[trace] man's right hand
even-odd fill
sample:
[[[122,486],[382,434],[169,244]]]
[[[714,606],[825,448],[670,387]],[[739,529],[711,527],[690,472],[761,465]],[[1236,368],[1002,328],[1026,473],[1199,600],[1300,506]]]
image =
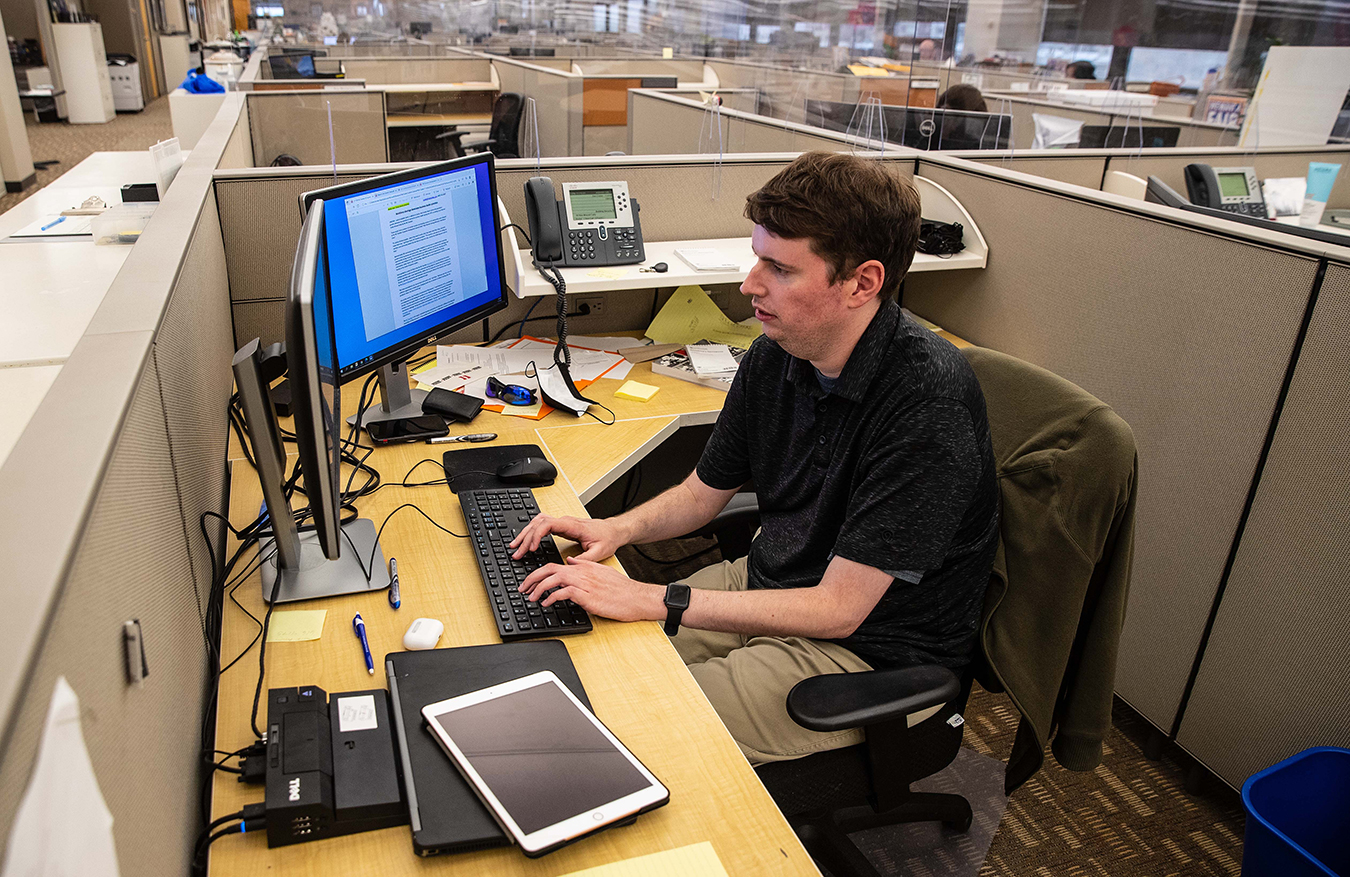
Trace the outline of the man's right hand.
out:
[[[557,535],[579,543],[584,550],[577,559],[599,562],[613,555],[620,546],[626,544],[618,526],[610,519],[584,519],[570,516],[552,517],[541,513],[533,518],[510,544],[515,550],[513,557],[519,559],[529,552],[537,550],[544,537],[551,534]]]

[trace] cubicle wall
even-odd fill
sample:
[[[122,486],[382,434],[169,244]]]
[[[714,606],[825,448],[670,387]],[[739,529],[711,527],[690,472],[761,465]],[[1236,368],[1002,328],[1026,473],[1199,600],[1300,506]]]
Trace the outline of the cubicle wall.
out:
[[[563,156],[580,155],[583,151],[583,78],[571,73],[511,59],[494,58],[492,62],[496,70],[502,92],[517,92],[534,99],[538,123],[538,137],[541,154],[545,156]],[[522,131],[522,148],[528,132]]]
[[[305,165],[331,165],[335,149],[337,164],[349,164],[387,161],[388,152],[383,93],[362,91],[340,92],[330,90],[322,92],[268,92],[247,94],[247,109],[254,164],[266,167],[280,155],[289,154]]]
[[[283,338],[283,304],[300,229],[299,194],[331,183],[331,175],[321,168],[218,171],[216,184],[237,345],[259,336],[266,344]],[[752,228],[743,215],[744,194],[757,189],[791,159],[781,156],[737,156],[717,166],[709,158],[624,159],[546,159],[541,170],[560,187],[563,183],[623,179],[642,206],[643,234],[650,241],[748,236]],[[653,296],[649,290],[630,293],[609,293],[604,317],[570,319],[569,331],[586,334],[645,326],[652,314]],[[498,192],[512,220],[524,223],[523,183],[537,172],[533,160],[505,160],[498,163]],[[519,302],[513,298],[512,308],[488,321],[491,333],[523,316],[534,301]],[[339,168],[340,183],[393,170],[393,165]],[[461,341],[482,341],[482,328],[472,327],[454,337]],[[543,321],[534,327],[539,333],[553,332],[552,324]],[[547,314],[541,306],[534,314]]]
[[[1350,384],[1350,358],[1346,352],[1346,327],[1350,325],[1350,266],[1333,264],[1326,270],[1250,512],[1177,739],[1223,777],[1242,778],[1309,746],[1350,744],[1350,698],[1344,694],[1344,680],[1350,676],[1350,654],[1344,646],[1350,623],[1350,593],[1345,586],[1350,562],[1350,468],[1346,463],[1346,437],[1350,432],[1350,407],[1345,393]]]
[[[702,59],[663,59],[659,57],[624,58],[580,58],[572,61],[569,69],[587,76],[610,75],[622,75],[636,78],[649,77],[676,77],[681,84],[703,82],[705,65]]]
[[[698,100],[654,90],[629,90],[628,137],[628,153],[634,155],[745,153],[868,150],[879,143],[868,144],[840,133],[742,112],[726,107],[718,114],[720,124],[714,124],[713,113]]]
[[[485,58],[429,58],[402,57],[398,58],[350,58],[343,61],[346,77],[364,79],[368,85],[472,82],[490,81],[491,77],[491,61]]]
[[[1134,430],[1140,449],[1140,487],[1134,572],[1116,691],[1164,732],[1172,728],[1234,540],[1319,267],[1318,252],[1338,250],[1283,235],[1044,181],[994,166],[979,167],[925,154],[917,170],[946,188],[965,205],[991,244],[986,271],[915,275],[906,286],[907,304],[965,338],[1026,359],[1073,380],[1115,407]]]
[[[208,676],[203,616],[212,568],[198,523],[203,512],[225,510],[226,401],[231,391],[228,289],[211,173],[232,131],[233,118],[218,116],[191,154],[34,417],[0,470],[0,580],[10,584],[0,677],[4,719],[0,750],[0,844],[5,844],[32,770],[54,684],[63,676],[80,699],[80,726],[102,795],[110,811],[121,874],[185,874],[198,824],[201,759],[198,736]],[[129,619],[140,619],[149,675],[139,687],[127,684],[122,628]],[[242,95],[227,95],[226,104],[239,112]]]
[[[1041,99],[1017,93],[985,93],[984,98],[991,111],[1011,112],[1014,120],[1014,148],[1030,148],[1034,142],[1035,130],[1033,114],[1049,115],[1080,121],[1087,125],[1122,128],[1144,126],[1180,127],[1177,148],[1234,146],[1237,142],[1237,129],[1181,118],[1156,114],[1140,116],[1138,112],[1124,108],[1098,110]]]

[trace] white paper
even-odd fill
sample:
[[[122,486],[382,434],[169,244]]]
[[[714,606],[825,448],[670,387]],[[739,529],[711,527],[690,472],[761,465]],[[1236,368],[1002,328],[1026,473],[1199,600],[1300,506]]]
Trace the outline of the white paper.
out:
[[[612,352],[644,345],[643,341],[631,337],[615,336],[574,336],[569,334],[568,339],[570,345],[602,351]]]
[[[568,345],[571,352],[570,373],[574,381],[592,381],[602,377],[620,379],[626,378],[633,365],[621,356],[601,349],[591,349],[594,345],[583,343],[582,339],[569,336]],[[552,362],[552,354],[557,342],[537,339],[522,339],[511,348],[517,351],[526,350],[547,351],[547,361]],[[627,346],[633,346],[632,339],[624,339],[629,342]]]
[[[439,388],[450,390],[456,390],[474,381],[485,381],[488,375],[487,367],[480,365],[447,364],[443,366],[438,364],[418,372],[414,376],[420,387],[429,390]]]
[[[117,877],[119,870],[112,831],[113,818],[104,801],[82,736],[78,698],[63,676],[55,684],[34,769],[11,829],[2,873],[3,877]]]
[[[735,373],[739,367],[726,344],[694,344],[686,346],[685,350],[690,359],[690,363],[696,373],[701,376],[718,376]]]
[[[338,701],[339,715],[339,731],[343,733],[361,730],[378,729],[378,719],[373,695],[360,695],[356,696],[339,697]]]
[[[496,348],[484,348],[456,345],[437,347],[437,365],[451,365],[462,368],[472,365],[482,365],[489,373],[499,375],[504,374],[523,373],[531,362],[541,359],[538,350],[530,349],[523,350]],[[545,365],[552,360],[545,358]]]
[[[44,217],[11,234],[10,238],[31,237],[57,237],[92,236],[92,216],[69,216],[63,218],[58,214]]]
[[[736,270],[739,266],[738,261],[730,256],[714,248],[678,248],[673,251],[677,256],[696,271]]]

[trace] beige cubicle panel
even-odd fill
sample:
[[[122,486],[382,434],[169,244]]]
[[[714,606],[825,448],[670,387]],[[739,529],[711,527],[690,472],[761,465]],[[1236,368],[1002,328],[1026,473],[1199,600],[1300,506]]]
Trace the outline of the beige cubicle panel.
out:
[[[704,74],[704,64],[702,59],[665,59],[658,57],[635,57],[631,58],[579,58],[572,61],[572,69],[579,68],[582,74],[587,76],[614,75],[630,76],[635,78],[652,77],[676,77],[681,84],[702,82]]]
[[[337,164],[350,164],[386,161],[388,153],[383,94],[379,92],[302,92],[250,93],[246,98],[254,165],[266,167],[280,155],[289,154],[305,165],[331,165],[335,149]]]
[[[712,111],[691,96],[658,91],[634,89],[629,92],[628,154],[635,155],[795,152],[815,150],[841,151],[880,144],[858,144],[840,133],[734,110],[724,107],[719,115],[720,125],[715,125]],[[720,126],[720,142],[717,134]]]
[[[516,92],[534,100],[537,120],[538,141],[541,157],[583,155],[583,78],[571,73],[510,59],[495,58],[492,62],[496,70],[502,92]],[[522,127],[522,150],[533,137],[533,132]],[[524,127],[530,125],[528,118],[521,122]]]
[[[1013,151],[1001,150],[996,152],[986,151],[951,151],[944,154],[1065,183],[1096,189],[1100,187],[1107,164],[1107,154],[1103,151],[1053,150]]]
[[[1237,528],[1316,272],[1317,259],[1290,247],[1255,243],[1204,226],[1242,228],[1219,220],[1190,219],[1179,211],[1077,189],[988,166],[974,166],[928,154],[919,159],[918,172],[944,187],[965,206],[990,243],[988,266],[984,271],[912,276],[906,283],[905,304],[964,338],[1025,359],[1074,381],[1109,404],[1131,425],[1138,445],[1140,470],[1134,570],[1115,690],[1159,729],[1171,729]]]
[[[344,67],[347,77],[364,79],[368,85],[401,84],[476,82],[491,81],[490,61],[483,58],[432,58],[398,57],[394,58],[353,58],[344,60]]]
[[[1350,627],[1350,592],[1345,585],[1350,564],[1350,472],[1346,459],[1350,412],[1345,390],[1350,384],[1350,358],[1346,354],[1345,327],[1350,324],[1350,265],[1343,262],[1328,266],[1234,562],[1176,741],[1235,789],[1253,773],[1311,746],[1350,746],[1350,699],[1344,695],[1344,681],[1350,674],[1350,652],[1346,648],[1346,632]]]
[[[55,681],[63,677],[80,699],[80,729],[103,798],[111,812],[118,865],[121,874],[185,874],[199,823],[202,758],[197,730],[206,700],[208,669],[203,612],[211,582],[211,560],[199,524],[203,512],[225,509],[226,402],[232,387],[228,291],[216,208],[210,193],[210,174],[232,130],[228,118],[218,117],[193,151],[20,440],[0,468],[0,552],[4,580],[24,594],[8,603],[3,678],[4,737],[0,747],[0,839],[8,839],[17,807],[29,783]],[[149,674],[139,686],[127,682],[123,624],[139,619]],[[220,527],[207,527],[218,540]]]

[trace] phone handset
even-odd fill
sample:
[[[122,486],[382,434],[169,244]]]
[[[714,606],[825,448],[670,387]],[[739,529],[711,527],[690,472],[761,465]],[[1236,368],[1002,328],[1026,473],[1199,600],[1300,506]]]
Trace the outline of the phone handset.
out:
[[[1202,206],[1216,208],[1220,208],[1219,188],[1217,176],[1210,165],[1202,163],[1193,163],[1185,166],[1184,171],[1188,197],[1192,203]]]
[[[535,266],[550,265],[562,262],[563,248],[557,201],[552,180],[547,177],[531,177],[525,184],[525,197],[528,225]]]

